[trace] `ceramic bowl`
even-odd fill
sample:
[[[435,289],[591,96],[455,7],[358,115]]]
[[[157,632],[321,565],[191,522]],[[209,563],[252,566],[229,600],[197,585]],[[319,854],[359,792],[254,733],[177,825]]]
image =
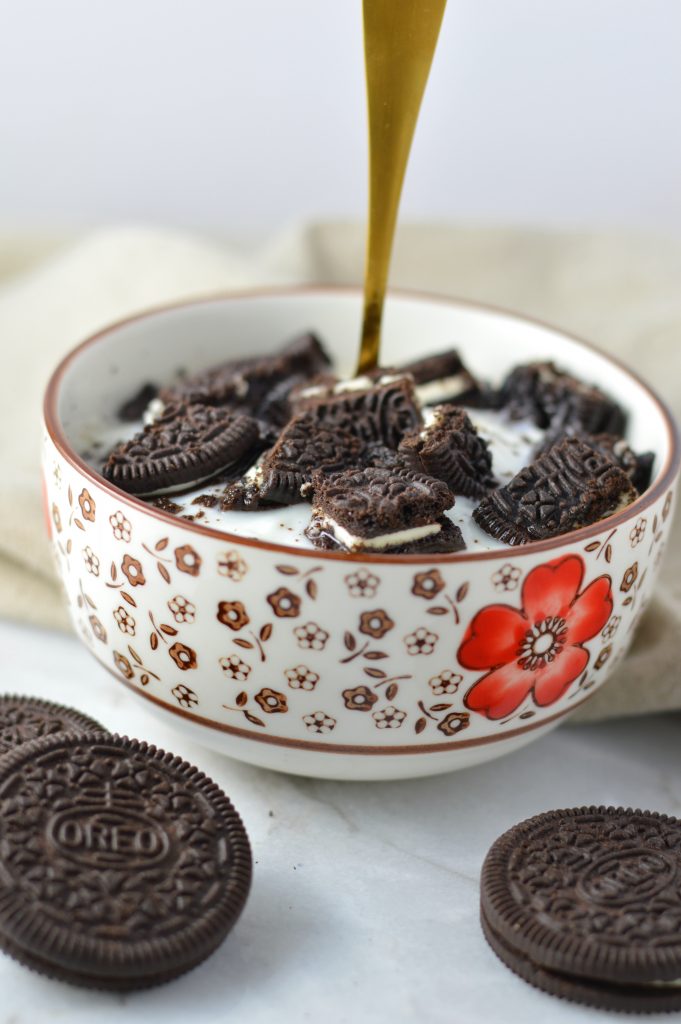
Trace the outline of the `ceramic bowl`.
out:
[[[600,383],[630,411],[630,438],[635,449],[656,451],[653,485],[635,503],[607,520],[556,539],[508,549],[423,557],[343,555],[245,539],[176,518],[125,494],[98,477],[83,457],[102,427],[115,427],[115,409],[146,380],[168,381],[179,368],[200,369],[227,358],[270,351],[303,329],[316,329],[344,372],[353,372],[361,297],[356,290],[292,289],[216,297],[156,310],[111,326],[77,347],[54,372],[45,399],[44,480],[47,519],[73,623],[86,645],[123,686],[205,744],[238,759],[286,772],[342,779],[385,779],[433,774],[470,766],[514,750],[552,729],[593,694],[625,654],[637,622],[653,590],[670,527],[680,446],[671,416],[659,399],[631,372],[584,343],[544,325],[496,310],[433,297],[393,293],[386,312],[383,362],[389,364],[456,344],[473,371],[497,382],[512,364],[549,357],[587,381]]]

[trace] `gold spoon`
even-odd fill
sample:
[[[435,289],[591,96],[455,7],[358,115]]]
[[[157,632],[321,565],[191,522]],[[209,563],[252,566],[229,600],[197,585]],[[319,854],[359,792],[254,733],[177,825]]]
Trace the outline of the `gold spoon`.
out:
[[[366,256],[363,321],[358,374],[373,369],[378,363],[382,314],[396,220],[403,181],[416,123],[431,65],[447,0],[364,0],[363,4],[369,135],[369,214]]]

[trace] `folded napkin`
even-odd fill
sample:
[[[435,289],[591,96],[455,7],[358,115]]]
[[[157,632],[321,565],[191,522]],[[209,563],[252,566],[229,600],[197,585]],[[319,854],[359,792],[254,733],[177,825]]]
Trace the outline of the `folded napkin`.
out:
[[[56,238],[0,238],[0,333],[3,361],[0,398],[0,615],[50,627],[68,628],[42,520],[38,461],[41,399],[47,379],[57,360],[80,340],[113,321],[149,306],[219,290],[282,282],[353,283],[361,279],[364,232],[356,225],[323,224],[287,233],[250,254],[231,250],[214,240],[150,228],[116,228],[70,242]],[[625,360],[657,388],[677,412],[681,407],[681,246],[659,240],[620,236],[406,225],[398,233],[392,276],[392,284],[498,304],[548,321],[586,337]],[[681,677],[677,668],[681,633],[681,524],[677,521],[656,596],[641,623],[630,655],[610,681],[580,713],[586,719],[681,707]]]

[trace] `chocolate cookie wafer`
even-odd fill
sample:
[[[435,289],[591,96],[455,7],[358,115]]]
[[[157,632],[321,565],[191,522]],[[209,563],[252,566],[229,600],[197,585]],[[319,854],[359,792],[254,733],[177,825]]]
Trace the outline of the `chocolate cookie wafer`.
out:
[[[633,1012],[681,1010],[681,821],[655,812],[608,807],[582,807],[543,813],[510,829],[493,844],[484,863],[481,878],[481,923],[489,944],[503,962],[531,984],[560,997],[596,1007]]]
[[[330,360],[317,336],[311,333],[306,333],[294,339],[274,354],[252,358],[229,361],[186,378],[175,385],[161,391],[161,398],[166,402],[197,403],[215,405],[229,405],[255,416],[270,392],[285,380],[290,380],[292,385],[301,378],[312,378],[329,368]]]
[[[79,733],[97,731],[106,732],[103,726],[93,719],[74,709],[33,697],[13,695],[0,695],[0,756],[4,755],[23,744],[39,738],[57,733]]]
[[[629,504],[636,498],[637,493],[626,473],[600,452],[573,436],[562,441],[521,471],[507,484],[488,493],[472,513],[475,521],[490,535],[507,544],[518,545],[563,534],[603,519]]]
[[[222,507],[248,510],[258,507],[263,503],[292,504],[310,497],[305,489],[310,487],[313,471],[320,469],[333,474],[357,463],[365,445],[356,435],[333,424],[320,423],[313,414],[307,413],[292,419],[282,432],[276,444],[262,456],[259,462],[242,482],[229,488],[224,498]]]
[[[454,505],[454,497],[443,482],[424,475],[385,468],[372,467],[362,470],[350,470],[331,476],[316,472],[313,478],[313,516],[305,533],[315,546],[328,549],[401,553],[417,552],[456,551],[464,547],[460,531],[443,513]]]
[[[605,455],[626,472],[640,495],[647,489],[650,483],[655,456],[651,450],[641,453],[635,452],[626,440],[616,435],[610,434],[589,435],[583,432],[561,429],[561,430],[549,432],[535,451],[535,457],[542,454],[567,437],[576,437]]]
[[[426,407],[442,403],[452,403],[468,406],[493,406],[496,401],[495,394],[484,384],[475,378],[465,365],[456,349],[450,349],[443,352],[420,358],[402,365],[394,372],[408,374],[413,378],[419,402]]]
[[[120,991],[142,988],[168,981],[199,964],[217,948],[240,914],[251,884],[251,853],[242,821],[223,792],[205,775],[181,759],[142,742],[99,733],[76,736],[57,734],[27,743],[0,759],[0,948],[36,971],[82,986]]]
[[[103,477],[129,493],[146,496],[177,492],[186,489],[229,469],[234,469],[254,459],[260,449],[260,430],[257,422],[251,417],[222,408],[196,404],[168,406],[159,419],[129,440],[118,445],[110,454],[102,469]]]
[[[488,444],[478,433],[465,411],[453,405],[441,405],[434,410],[432,422],[428,423],[422,430],[410,432],[400,442],[398,452],[409,460],[412,468],[443,480],[454,494],[475,498],[479,498],[498,485],[492,472],[492,460]]]
[[[407,377],[380,379],[377,384],[334,390],[332,394],[308,400],[306,408],[309,414],[325,425],[340,428],[354,434],[367,444],[379,443],[395,449],[404,435],[422,422],[411,379]]]
[[[626,424],[626,415],[620,405],[598,388],[588,384],[557,368],[553,362],[537,362],[516,367],[505,379],[500,390],[500,403],[513,419],[531,418],[541,429],[557,429],[566,427],[589,434],[609,433],[623,436]]]

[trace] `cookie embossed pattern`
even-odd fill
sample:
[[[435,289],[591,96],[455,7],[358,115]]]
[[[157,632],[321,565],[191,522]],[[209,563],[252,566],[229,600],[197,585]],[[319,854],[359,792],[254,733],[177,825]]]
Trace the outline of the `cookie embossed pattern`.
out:
[[[628,439],[635,450],[655,452],[651,486],[631,504],[602,521],[550,539],[486,550],[390,555],[306,548],[271,539],[242,536],[165,511],[162,501],[151,505],[118,489],[92,469],[91,451],[105,424],[115,428],[116,412],[144,380],[166,381],[187,365],[187,336],[192,338],[192,369],[200,370],[230,355],[266,352],[313,323],[342,373],[350,369],[361,298],[355,290],[305,289],[230,296],[166,308],[113,326],[76,349],[55,372],[46,395],[44,454],[45,514],[73,623],[86,645],[120,683],[200,741],[237,758],[288,772],[336,778],[396,778],[431,774],[469,766],[510,751],[545,733],[596,691],[623,657],[653,588],[671,524],[680,456],[676,428],[664,405],[626,369],[584,344],[542,325],[494,310],[406,294],[393,296],[387,312],[384,363],[398,365],[414,358],[413,337],[426,338],[428,352],[457,345],[470,369],[484,376],[493,365],[501,380],[514,364],[550,358],[574,373],[606,388],[629,414]]]

